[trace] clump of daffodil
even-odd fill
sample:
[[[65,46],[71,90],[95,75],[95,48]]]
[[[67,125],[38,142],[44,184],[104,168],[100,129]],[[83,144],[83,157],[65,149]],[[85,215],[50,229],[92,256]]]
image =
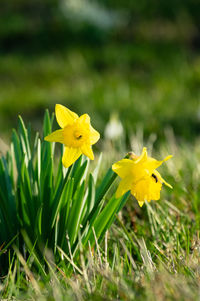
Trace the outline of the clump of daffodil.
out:
[[[57,121],[61,128],[61,129],[57,130],[53,132],[49,135],[45,137],[45,141],[55,142],[59,142],[65,145],[64,153],[62,158],[62,162],[65,167],[69,167],[71,165],[79,158],[82,153],[92,160],[94,159],[94,156],[91,145],[95,144],[100,138],[100,134],[91,126],[90,122],[90,118],[88,114],[84,114],[79,117],[78,115],[62,105],[56,103],[55,109],[55,113]]]
[[[171,188],[173,187],[163,179],[160,174],[156,169],[165,161],[166,161],[172,157],[171,155],[166,157],[164,160],[160,161],[148,156],[146,147],[144,147],[141,155],[137,156],[133,153],[130,154],[130,159],[123,159],[112,165],[112,168],[115,173],[117,173],[122,180],[121,181],[116,192],[116,196],[117,198],[121,196],[126,192],[130,190],[132,195],[137,199],[140,206],[142,206],[145,201],[158,200],[160,199],[160,194],[161,188],[163,183]]]

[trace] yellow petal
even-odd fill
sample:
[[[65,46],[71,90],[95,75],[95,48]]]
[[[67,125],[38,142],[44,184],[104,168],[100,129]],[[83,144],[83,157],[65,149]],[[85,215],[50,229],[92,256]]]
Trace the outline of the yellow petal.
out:
[[[164,162],[168,160],[173,157],[172,155],[168,155],[168,156],[164,158],[162,162]]]
[[[129,190],[131,189],[132,181],[133,180],[129,177],[127,177],[123,179],[122,178],[121,182],[120,182],[116,192],[116,198],[119,198],[120,197]]]
[[[143,201],[138,201],[139,206],[142,207],[144,203]]]
[[[57,121],[61,128],[64,128],[66,125],[71,124],[77,119],[78,119],[78,115],[62,105],[58,104],[56,104],[55,108],[55,112]]]
[[[119,161],[112,165],[112,170],[116,173],[122,178],[124,178],[128,176],[131,176],[131,173],[133,168],[135,164],[136,163],[132,160],[127,159],[123,159]]]
[[[144,147],[141,155],[135,160],[132,160],[137,164],[144,164],[144,168],[145,168],[151,172],[153,170],[157,168],[164,162],[168,160],[172,157],[171,155],[167,156],[164,160],[160,161],[157,160],[151,157],[148,157],[147,151],[146,147]]]
[[[57,142],[64,143],[64,140],[63,129],[59,129],[61,130],[57,130],[53,132],[49,135],[44,138],[46,141],[53,142]]]
[[[85,124],[89,125],[88,130],[89,128],[90,142],[92,145],[96,143],[99,139],[100,138],[100,134],[91,126],[90,122],[90,118],[88,114],[84,114],[82,115],[81,115],[78,121],[83,125],[81,126],[87,125]]]
[[[147,150],[146,147],[143,147],[143,150],[141,155],[135,160],[133,161],[136,163],[142,163],[146,161],[148,156],[147,154]]]
[[[90,143],[93,145],[94,144],[99,140],[100,136],[99,132],[97,132],[90,124]]]
[[[88,114],[84,114],[79,117],[79,122],[82,123],[86,123],[90,124],[90,118]]]
[[[147,169],[152,170],[156,169],[157,168],[161,165],[162,165],[162,163],[168,160],[173,156],[171,155],[168,156],[161,161],[159,161],[153,158],[149,157],[148,157],[146,162],[145,165]]]
[[[80,156],[81,154],[81,150],[79,148],[75,148],[65,147],[64,153],[62,158],[62,162],[63,164],[66,168],[73,164]]]
[[[170,188],[173,189],[173,186],[171,185],[162,178],[163,183]]]
[[[167,186],[172,189],[173,187],[167,182],[163,179],[159,172],[155,170],[153,173],[155,174],[160,182],[165,184]]]
[[[86,156],[90,158],[88,159],[94,160],[94,156],[91,146],[87,144],[83,144],[85,145],[81,146],[81,152]]]

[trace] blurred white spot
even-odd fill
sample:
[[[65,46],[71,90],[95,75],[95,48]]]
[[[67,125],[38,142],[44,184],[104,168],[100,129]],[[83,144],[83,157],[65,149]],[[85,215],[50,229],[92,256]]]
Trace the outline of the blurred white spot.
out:
[[[120,17],[118,13],[111,11],[108,10],[98,3],[94,1],[84,0],[62,0],[61,3],[61,8],[63,12],[66,17],[72,19],[73,21],[76,20],[76,22],[89,22],[101,28],[107,29],[121,23],[122,19],[122,17]]]
[[[122,137],[124,132],[122,124],[118,118],[118,115],[115,113],[113,113],[110,118],[110,120],[107,124],[105,128],[105,130],[104,134],[106,139],[111,140],[116,140]]]

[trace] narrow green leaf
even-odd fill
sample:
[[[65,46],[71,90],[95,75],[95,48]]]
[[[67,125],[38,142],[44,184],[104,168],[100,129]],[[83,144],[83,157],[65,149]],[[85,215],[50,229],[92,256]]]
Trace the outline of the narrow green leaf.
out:
[[[87,199],[85,203],[85,207],[83,212],[82,221],[83,219],[83,224],[85,224],[89,215],[91,212],[94,206],[95,200],[95,185],[94,180],[92,174],[89,175],[89,176],[87,192]]]
[[[52,114],[52,118],[50,118],[50,115],[48,110],[45,110],[45,112],[43,124],[43,137],[44,137],[50,134],[52,130],[52,125],[54,117],[54,114]]]
[[[61,205],[59,223],[59,240],[58,238],[59,244],[62,248],[64,244],[64,242],[66,242],[67,227],[70,209],[72,198],[74,184],[74,180],[73,178],[66,182],[61,198]]]
[[[96,198],[95,203],[99,204],[97,203],[102,199],[109,189],[112,183],[113,183],[117,176],[117,174],[113,172],[111,168],[107,171],[107,172],[105,176],[97,190],[96,194]]]
[[[109,225],[109,221],[112,217],[117,211],[122,202],[124,205],[129,196],[130,192],[128,192],[122,197],[117,199],[113,196],[106,205],[100,214],[96,219],[94,223],[94,229],[97,237],[98,239],[105,228],[107,224],[108,225]],[[89,229],[91,233],[89,238],[91,246],[93,246],[95,242],[93,234],[91,230],[93,229]]]
[[[61,195],[59,199],[58,197],[58,201],[56,204],[54,201],[54,205],[52,211],[52,220],[51,227],[52,229],[54,225],[59,212],[61,207],[64,207],[68,203],[71,198],[72,191],[72,187],[69,186],[74,184],[70,181],[72,180],[70,180],[66,182]],[[55,199],[54,200],[55,202]]]
[[[82,183],[82,184],[77,190],[74,197],[72,206],[70,214],[70,217],[68,225],[68,234],[70,239],[70,243],[72,244],[77,236],[78,230],[79,230],[81,214],[84,207],[84,202],[86,199],[85,197],[84,199],[84,194],[85,182]]]
[[[20,143],[19,137],[16,131],[17,130],[13,130],[12,135],[13,154],[13,159],[15,160],[17,167],[18,173],[20,173],[21,167],[22,155],[23,157],[22,149]]]
[[[77,187],[80,183],[80,186],[85,179],[87,174],[87,172],[89,165],[89,161],[87,160],[85,160],[85,162],[77,168],[76,167],[76,171],[75,171],[73,176],[74,180],[74,186]]]
[[[109,229],[111,225],[112,225],[116,218],[116,214],[118,214],[124,206],[126,204],[128,197],[129,199],[130,193],[131,192],[127,192],[122,199],[122,200],[119,205],[117,209],[116,208],[116,212],[115,210],[112,215],[109,219],[109,220],[101,234],[101,237],[99,241],[100,242],[103,238],[107,229]],[[126,195],[127,193],[127,197]]]
[[[20,115],[19,117],[19,121],[18,125],[19,129],[19,137],[21,142],[22,148],[24,152],[24,155],[28,157],[27,158],[29,161],[31,158],[31,154],[30,145],[28,137],[28,132]]]
[[[92,174],[94,181],[95,185],[96,184],[100,168],[103,156],[102,153],[100,153],[98,161],[94,170]]]

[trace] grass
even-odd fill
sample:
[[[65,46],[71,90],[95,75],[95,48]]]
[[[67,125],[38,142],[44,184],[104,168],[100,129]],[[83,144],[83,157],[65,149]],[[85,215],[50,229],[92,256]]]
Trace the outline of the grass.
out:
[[[175,157],[160,168],[162,175],[174,186],[172,191],[165,187],[162,192],[160,201],[147,203],[141,209],[132,196],[125,207],[119,214],[115,222],[100,244],[96,241],[95,247],[85,252],[80,244],[80,256],[78,260],[66,255],[63,251],[60,251],[64,260],[57,264],[54,260],[53,254],[48,249],[44,255],[48,267],[44,276],[32,267],[33,257],[26,258],[15,248],[15,255],[10,258],[10,266],[8,274],[1,279],[1,300],[106,300],[111,300],[115,299],[126,300],[198,300],[199,296],[200,284],[199,258],[200,252],[199,228],[200,224],[200,203],[199,198],[200,188],[199,184],[200,170],[200,162],[199,139],[192,145],[177,143],[172,131],[166,135],[165,143],[161,143],[156,157],[163,157],[170,152]],[[141,147],[146,144],[142,139],[132,137],[133,148]],[[115,153],[111,160],[120,155]]]

